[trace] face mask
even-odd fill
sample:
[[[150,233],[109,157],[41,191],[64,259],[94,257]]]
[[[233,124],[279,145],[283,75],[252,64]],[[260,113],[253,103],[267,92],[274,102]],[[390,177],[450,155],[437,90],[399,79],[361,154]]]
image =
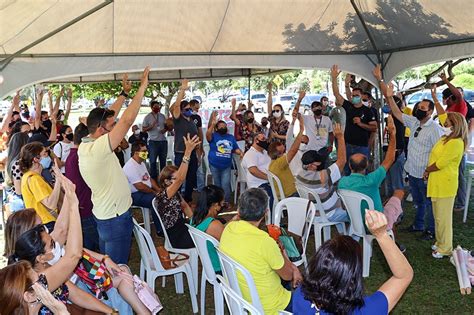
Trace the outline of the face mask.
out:
[[[188,117],[190,117],[193,113],[191,109],[186,109],[188,110],[185,110],[182,112],[183,116]]]
[[[66,139],[70,140],[68,141],[73,141],[73,135],[74,137],[73,133],[68,133],[70,134],[66,134]]]
[[[445,136],[448,137],[449,137],[452,132],[452,131],[451,127],[443,127],[443,131]]]
[[[29,138],[31,138],[33,134],[32,132],[29,132],[28,135]]]
[[[325,106],[329,105],[328,104],[328,101],[324,100],[323,102],[322,100],[322,104]]]
[[[138,156],[142,159],[145,160],[148,158],[148,152],[139,152]]]
[[[51,157],[47,156],[48,157],[41,157],[40,161],[39,162],[43,168],[44,169],[48,169],[50,167],[51,163],[52,162]]]
[[[217,133],[221,134],[222,135],[228,134],[227,133],[227,127],[225,127],[217,129]]]
[[[322,114],[322,110],[320,109],[317,109],[313,110],[314,115],[316,116],[320,116]]]
[[[65,119],[65,115],[61,115],[59,120],[62,121]]]
[[[388,114],[392,111],[391,110],[389,105],[385,104],[382,108],[383,113]]]
[[[199,112],[194,110],[191,112],[195,115],[199,114],[197,113]]]
[[[247,118],[247,123],[252,124],[254,122],[254,118],[252,116],[251,118]]]
[[[267,121],[263,122],[260,124],[264,127],[266,127],[268,123]]]
[[[160,112],[160,108],[154,108],[151,110],[155,113],[159,113]]]
[[[359,104],[361,101],[361,97],[359,96],[353,96],[352,99],[352,103],[355,104]]]
[[[266,150],[268,149],[269,143],[266,139],[265,141],[257,141],[257,145],[263,149]]]
[[[282,114],[280,113],[282,112],[273,112],[273,117],[278,118],[280,118]]]
[[[362,101],[362,104],[367,107],[369,107],[369,101]]]
[[[134,131],[135,136],[136,135],[139,135],[140,134],[140,130],[138,129]]]
[[[65,251],[63,247],[62,248],[58,242],[55,242],[55,245],[52,251],[50,252],[53,254],[53,258],[52,259],[48,261],[48,264],[52,265],[56,264],[65,253]]]
[[[427,111],[424,111],[420,109],[418,109],[413,113],[413,117],[414,116],[420,121],[427,117]]]
[[[299,147],[299,150],[302,151],[306,151],[307,149],[307,144],[305,143],[301,143]]]

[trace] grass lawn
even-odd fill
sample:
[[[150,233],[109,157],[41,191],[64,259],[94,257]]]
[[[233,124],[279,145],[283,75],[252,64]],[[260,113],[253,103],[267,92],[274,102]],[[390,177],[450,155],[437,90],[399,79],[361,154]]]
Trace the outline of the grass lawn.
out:
[[[437,260],[431,257],[431,242],[418,240],[419,235],[402,231],[409,226],[414,216],[414,211],[411,203],[405,202],[405,217],[399,229],[397,241],[403,244],[407,247],[406,255],[414,270],[415,274],[413,281],[405,294],[395,308],[392,314],[474,314],[474,293],[463,297],[460,293],[455,268],[447,258]],[[161,285],[161,280],[156,281],[156,290],[164,307],[162,314],[192,314],[191,302],[188,291],[185,284],[185,294],[179,296],[175,292],[173,277],[168,277],[165,289]],[[471,200],[471,205],[467,223],[462,224],[462,212],[454,212],[454,246],[461,245],[467,248],[474,249],[474,200]],[[374,249],[371,264],[370,277],[365,279],[366,293],[372,293],[391,275],[390,271],[380,250],[374,241]],[[139,252],[134,241],[130,264],[134,272],[139,273]],[[206,291],[206,311],[210,314],[214,313],[212,288],[209,284]],[[314,239],[312,235],[308,243],[308,258],[314,253]],[[162,244],[163,239],[157,238],[155,244]]]

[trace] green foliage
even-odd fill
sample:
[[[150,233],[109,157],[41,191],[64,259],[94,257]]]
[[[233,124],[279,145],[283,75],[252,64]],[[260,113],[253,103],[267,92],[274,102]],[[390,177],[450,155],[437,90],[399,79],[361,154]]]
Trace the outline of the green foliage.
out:
[[[452,81],[452,82],[455,86],[459,86],[464,88],[465,89],[474,89],[474,74],[466,73],[462,73],[460,74],[455,76],[455,77]]]

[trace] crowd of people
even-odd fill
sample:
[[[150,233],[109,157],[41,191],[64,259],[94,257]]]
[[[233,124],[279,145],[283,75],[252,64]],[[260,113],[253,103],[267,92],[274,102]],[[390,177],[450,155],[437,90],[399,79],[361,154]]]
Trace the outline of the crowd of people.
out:
[[[256,122],[251,103],[239,104],[233,99],[230,118],[234,123],[234,133],[230,133],[226,121],[218,119],[217,112],[212,112],[206,129],[199,114],[200,105],[197,100],[184,100],[189,81],[183,80],[176,99],[169,109],[169,118],[161,112],[162,104],[154,99],[150,102],[150,111],[139,126],[135,124],[148,83],[149,67],[144,70],[138,91],[120,116],[121,107],[130,96],[132,85],[125,74],[122,83],[122,91],[110,108],[99,106],[91,110],[73,130],[67,122],[72,102],[72,91],[68,90],[66,112],[59,109],[62,90],[53,105],[53,95],[49,94],[50,112],[42,110],[43,91],[37,91],[34,113],[20,107],[20,92],[16,94],[1,129],[7,134],[5,197],[8,213],[5,235],[8,266],[0,270],[0,313],[45,314],[66,314],[76,308],[111,314],[150,314],[124,275],[131,273],[127,266],[132,248],[133,206],[150,209],[157,237],[163,236],[165,230],[172,247],[186,249],[196,247],[186,227],[187,222],[220,241],[219,249],[247,268],[253,277],[265,313],[274,314],[281,310],[302,314],[390,312],[399,300],[412,280],[413,271],[402,252],[407,249],[392,240],[386,231],[394,230],[402,218],[406,177],[416,213],[415,219],[408,232],[421,232],[423,240],[433,240],[429,247],[434,258],[449,256],[453,248],[453,209],[465,207],[464,154],[468,145],[468,120],[473,127],[472,111],[459,90],[441,73],[441,79],[448,86],[443,92],[443,107],[436,96],[436,87],[431,88],[433,100],[419,101],[410,113],[401,94],[395,95],[393,84],[383,82],[380,65],[373,70],[384,98],[385,130],[377,130],[381,125],[376,103],[370,92],[351,86],[351,75],[345,76],[345,97],[339,91],[338,77],[341,72],[335,64],[330,71],[336,107],[331,107],[327,96],[311,103],[311,114],[301,115],[300,108],[305,92],[300,92],[293,111],[288,115],[281,104],[273,104],[273,85],[268,85],[267,116]],[[310,260],[308,267],[303,273],[289,259],[282,245],[274,241],[262,227],[262,223],[273,207],[274,200],[300,196],[299,192],[306,191],[319,198],[329,221],[350,225],[350,218],[338,194],[338,188],[364,193],[374,202],[374,209],[361,209],[366,226],[378,242],[393,275],[374,294],[366,295],[362,279],[362,256],[357,235],[343,235],[346,229],[337,224],[339,235],[324,243]],[[114,285],[105,289],[106,294],[94,292],[75,273],[82,260],[88,257],[103,261]],[[227,221],[218,214],[231,207],[232,175],[237,169],[243,169],[247,189],[240,192],[236,215]],[[382,134],[385,154],[378,168],[372,163],[377,136]],[[215,273],[222,273],[216,249],[207,246]],[[167,163],[169,136],[174,136],[174,161]],[[199,177],[210,172],[214,185],[204,185]],[[271,175],[278,179],[283,191],[272,191]],[[244,298],[250,299],[247,283],[239,278]],[[387,187],[385,202],[380,190],[385,182]],[[131,145],[131,157],[124,155]]]

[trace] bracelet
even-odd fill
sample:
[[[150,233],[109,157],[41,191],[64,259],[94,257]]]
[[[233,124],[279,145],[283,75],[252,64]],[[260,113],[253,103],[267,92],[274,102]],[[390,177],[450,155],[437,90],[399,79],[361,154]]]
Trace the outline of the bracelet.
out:
[[[119,96],[123,96],[127,98],[129,98],[129,94],[127,94],[123,89],[120,94],[119,95]]]
[[[184,156],[182,160],[182,162],[187,163],[191,162],[190,161],[190,157],[188,157]]]
[[[104,261],[109,258],[110,258],[109,255],[105,254],[105,256],[104,254],[102,260]]]

